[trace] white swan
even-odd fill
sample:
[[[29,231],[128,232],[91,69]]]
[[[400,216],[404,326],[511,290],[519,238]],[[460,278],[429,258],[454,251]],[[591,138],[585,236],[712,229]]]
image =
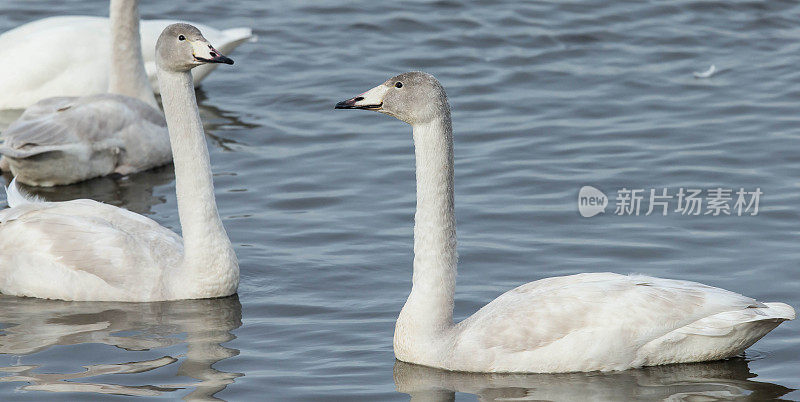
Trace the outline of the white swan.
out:
[[[108,18],[88,16],[60,16],[41,19],[27,23],[0,35],[0,88],[4,89],[0,94],[0,109],[23,109],[42,99],[59,96],[83,96],[104,93],[108,90],[111,52],[110,40],[111,30]],[[170,24],[184,21],[162,20],[141,20],[141,46],[148,78],[158,94],[155,60],[155,43],[162,30]],[[228,54],[241,44],[254,37],[249,27],[218,30],[198,23],[189,23],[198,27],[211,42],[224,54]],[[195,86],[212,72],[216,65],[199,66],[193,72]]]
[[[113,173],[128,174],[166,164],[172,160],[166,122],[160,111],[144,69],[139,38],[138,0],[111,0],[110,5],[111,35],[110,40],[112,44],[109,93],[79,97],[60,97],[44,99],[29,107],[18,120],[12,123],[2,134],[4,141],[0,148],[8,168],[21,183],[37,186],[63,185]]]
[[[235,294],[239,279],[238,262],[217,211],[208,151],[195,97],[190,69],[206,63],[234,63],[213,48],[197,29],[188,24],[174,24],[166,28],[157,42],[158,77],[163,89],[162,97],[173,151],[178,208],[183,239],[150,219],[126,210],[90,200],[51,202],[27,199],[20,194],[13,181],[7,190],[10,208],[0,211],[0,294],[68,300],[149,301],[219,297]]]
[[[417,198],[414,233],[414,258],[412,290],[397,320],[394,339],[394,352],[398,360],[450,370],[476,372],[554,372],[619,370],[642,366],[723,359],[740,353],[782,322],[795,318],[794,310],[784,303],[763,303],[735,293],[693,282],[606,273],[591,273],[549,278],[529,283],[505,293],[462,322],[454,324],[452,319],[456,271],[456,239],[453,188],[453,145],[449,105],[443,88],[435,78],[422,72],[411,72],[396,76],[357,97],[338,103],[335,107],[376,110],[412,124],[416,158]]]

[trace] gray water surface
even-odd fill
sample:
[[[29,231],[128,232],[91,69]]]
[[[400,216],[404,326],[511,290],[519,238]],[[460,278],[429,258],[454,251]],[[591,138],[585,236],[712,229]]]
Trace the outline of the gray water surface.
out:
[[[291,1],[238,0],[140,1],[142,18],[180,18],[222,28],[253,26],[259,41],[242,45],[232,55],[237,64],[218,68],[197,91],[210,147],[220,211],[240,260],[242,274],[238,298],[160,303],[71,303],[0,296],[0,391],[4,399],[29,400],[115,397],[319,400],[475,400],[526,398],[535,400],[718,399],[800,399],[800,321],[784,323],[738,358],[727,361],[605,373],[545,375],[492,375],[453,373],[394,362],[391,345],[394,321],[410,290],[414,199],[414,166],[410,127],[391,118],[364,111],[333,111],[333,105],[406,70],[421,69],[436,75],[447,89],[453,111],[460,266],[455,315],[460,321],[506,290],[540,278],[584,272],[635,273],[699,281],[767,301],[781,301],[800,307],[800,3],[784,1],[554,2],[484,1]],[[727,188],[763,191],[758,216],[614,216],[614,193],[622,187],[638,189]],[[91,197],[141,213],[179,231],[172,168],[166,167],[120,179],[103,178],[76,185],[32,192],[51,200]],[[0,2],[0,32],[42,17],[64,14],[107,15],[107,1],[6,1]],[[588,219],[578,215],[576,195],[583,185],[598,187],[613,198],[605,214]],[[719,72],[708,80],[692,77],[713,63]]]

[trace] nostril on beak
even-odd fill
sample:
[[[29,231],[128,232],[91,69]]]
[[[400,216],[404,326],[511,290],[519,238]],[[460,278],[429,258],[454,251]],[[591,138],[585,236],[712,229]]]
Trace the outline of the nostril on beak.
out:
[[[358,102],[364,100],[364,97],[360,96],[353,99],[354,102]]]

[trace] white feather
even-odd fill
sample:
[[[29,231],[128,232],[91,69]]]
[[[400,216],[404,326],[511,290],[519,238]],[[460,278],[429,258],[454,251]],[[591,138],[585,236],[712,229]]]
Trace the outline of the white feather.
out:
[[[715,65],[711,65],[706,71],[700,72],[694,72],[695,79],[696,78],[708,78],[712,77],[715,73],[716,69]]]
[[[30,195],[23,194],[19,188],[16,182],[16,178],[14,178],[9,185],[5,189],[8,205],[12,208],[20,206],[27,204],[31,204],[44,202],[38,197]]]

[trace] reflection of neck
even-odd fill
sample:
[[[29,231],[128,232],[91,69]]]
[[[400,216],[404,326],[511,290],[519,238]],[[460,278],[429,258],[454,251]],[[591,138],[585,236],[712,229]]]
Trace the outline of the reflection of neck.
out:
[[[220,371],[214,368],[213,364],[239,354],[239,350],[225,347],[221,344],[237,338],[230,332],[231,328],[210,328],[200,330],[196,333],[187,337],[187,347],[186,360],[180,365],[177,375],[198,379],[200,383],[194,384],[195,390],[186,396],[186,400],[214,400],[213,395],[225,389],[227,385],[233,383],[235,378],[243,376],[245,374]]]
[[[414,256],[412,290],[398,320],[398,327],[417,335],[432,334],[453,327],[452,319],[457,257],[456,250],[456,231],[454,209],[453,163],[453,142],[449,110],[444,109],[438,117],[427,123],[414,125],[413,132],[416,160],[417,205],[414,230]]]
[[[112,46],[111,51],[111,61],[109,75],[109,92],[139,99],[156,108],[158,107],[152,88],[146,74],[142,52],[139,25],[138,0],[111,0],[110,7],[111,39]]]
[[[176,302],[191,308],[181,311],[180,321],[186,324],[180,329],[186,333],[186,343],[187,349],[185,357],[178,370],[178,375],[197,379],[201,382],[192,385],[196,388],[183,399],[189,400],[217,400],[212,396],[224,389],[229,384],[233,383],[235,378],[243,376],[243,374],[220,371],[212,367],[216,363],[239,354],[239,350],[221,345],[237,338],[232,332],[241,325],[241,306],[236,295],[226,298],[186,301]]]
[[[239,271],[237,259],[222,223],[216,205],[210,160],[202,124],[197,105],[190,71],[180,72],[168,71],[158,68],[158,76],[173,155],[178,209],[184,243],[183,274],[179,280],[191,282],[184,285],[176,284],[179,289],[192,289],[190,298],[227,296],[234,293],[238,285]],[[193,281],[192,286],[187,285]]]

